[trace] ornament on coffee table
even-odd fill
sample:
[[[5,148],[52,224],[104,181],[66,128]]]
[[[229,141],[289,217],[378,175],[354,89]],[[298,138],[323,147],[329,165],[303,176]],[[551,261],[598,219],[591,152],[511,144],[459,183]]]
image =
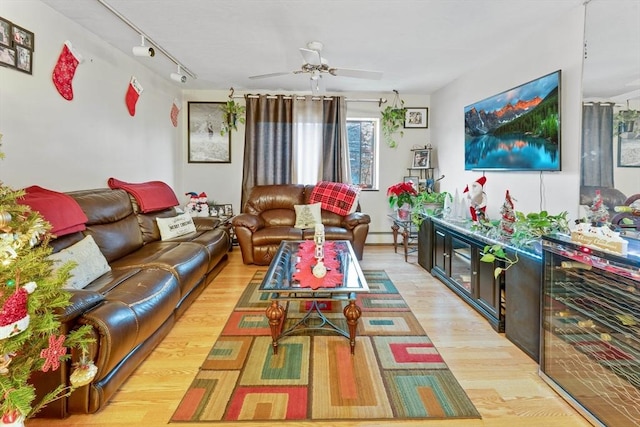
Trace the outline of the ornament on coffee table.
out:
[[[327,273],[327,269],[324,263],[324,241],[325,243],[324,225],[318,222],[315,226],[314,233],[315,253],[316,263],[312,270],[313,275],[318,278],[325,277]]]
[[[483,190],[486,182],[486,177],[482,176],[473,183],[471,185],[471,190],[468,185],[462,193],[468,193],[467,198],[470,204],[469,208],[471,219],[475,222],[485,219],[487,202],[486,194]]]
[[[516,219],[513,202],[508,189],[506,190],[505,199],[500,211],[501,215],[500,226],[500,234],[504,236],[511,236],[514,231],[513,224],[515,223]]]

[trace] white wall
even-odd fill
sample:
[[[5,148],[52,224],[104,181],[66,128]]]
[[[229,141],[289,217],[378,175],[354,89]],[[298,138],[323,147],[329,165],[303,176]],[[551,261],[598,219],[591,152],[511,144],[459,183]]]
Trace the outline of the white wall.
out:
[[[572,219],[578,218],[581,129],[581,98],[583,23],[583,7],[581,6],[547,26],[541,26],[538,34],[514,48],[512,52],[504,57],[482,66],[432,95],[432,137],[438,148],[438,164],[447,165],[446,179],[442,181],[441,189],[454,193],[458,190],[461,195],[466,185],[482,176],[482,171],[464,171],[464,107],[470,104],[557,70],[562,69],[561,94],[561,172],[486,172],[485,190],[488,198],[487,214],[490,219],[500,219],[499,210],[504,200],[506,189],[510,190],[517,210],[527,213],[545,210],[554,215],[567,210]]]
[[[110,176],[129,181],[163,180],[173,187],[181,202],[186,203],[186,191],[206,192],[211,200],[233,204],[235,213],[239,211],[243,156],[243,126],[232,134],[232,160],[230,164],[187,164],[187,101],[227,101],[228,91],[181,91],[179,86],[164,77],[153,74],[136,59],[116,50],[39,1],[0,1],[0,15],[34,32],[36,43],[32,76],[10,69],[0,68],[0,133],[4,134],[2,149],[7,157],[0,164],[0,180],[15,188],[38,185],[60,191],[104,187]],[[582,8],[560,18],[536,38],[520,46],[504,59],[482,66],[431,96],[400,93],[406,107],[429,107],[429,129],[406,129],[396,149],[380,144],[379,190],[363,192],[361,199],[362,209],[372,216],[371,233],[367,243],[391,242],[386,188],[401,181],[411,163],[411,148],[431,143],[434,147],[435,176],[446,175],[438,186],[452,193],[478,178],[481,173],[464,171],[463,106],[558,69],[562,69],[562,172],[542,174],[543,196],[539,196],[541,176],[536,173],[488,173],[489,217],[495,217],[508,187],[517,200],[516,209],[527,212],[544,208],[555,214],[565,209],[574,215],[578,206],[582,45]],[[86,60],[79,66],[73,81],[75,97],[71,102],[64,100],[57,92],[51,80],[51,74],[63,44],[68,38]],[[135,74],[144,88],[134,117],[129,116],[124,99],[130,76]],[[379,117],[380,108],[377,103],[354,103],[348,103],[348,117]],[[171,126],[169,114],[173,98],[178,98],[182,104],[178,128]],[[349,98],[393,98],[393,92],[376,94],[344,93]]]
[[[33,60],[33,76],[11,69],[0,67],[0,133],[4,134],[1,146],[7,157],[0,164],[0,180],[14,188],[38,185],[58,191],[104,187],[111,176],[127,181],[163,180],[172,186],[179,185],[181,177],[175,166],[181,162],[182,127],[172,127],[169,116],[173,98],[181,99],[180,88],[169,80],[156,75],[131,57],[115,49],[39,1],[0,1],[0,16],[11,21],[35,33],[35,50]],[[72,84],[75,98],[67,102],[55,89],[51,76],[65,40],[69,40],[85,59],[77,68]],[[125,104],[125,96],[132,74],[137,77],[144,90],[136,106],[136,115],[131,118]]]

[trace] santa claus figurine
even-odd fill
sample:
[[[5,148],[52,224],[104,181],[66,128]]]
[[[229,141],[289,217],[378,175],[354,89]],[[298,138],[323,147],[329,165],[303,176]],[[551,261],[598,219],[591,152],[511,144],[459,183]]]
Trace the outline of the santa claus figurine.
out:
[[[483,176],[471,184],[471,190],[468,185],[462,193],[466,193],[470,203],[469,207],[472,220],[476,222],[485,218],[487,199],[486,194],[483,190],[487,178]]]

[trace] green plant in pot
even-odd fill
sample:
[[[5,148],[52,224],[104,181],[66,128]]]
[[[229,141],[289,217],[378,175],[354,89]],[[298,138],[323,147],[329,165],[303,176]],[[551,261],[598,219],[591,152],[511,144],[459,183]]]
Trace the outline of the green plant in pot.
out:
[[[231,98],[224,104],[219,107],[223,112],[224,115],[220,133],[223,137],[227,133],[233,131],[237,131],[237,123],[245,124],[245,115],[246,107],[236,102]]]
[[[448,199],[453,202],[453,198],[451,194],[447,192],[433,192],[421,191],[415,198],[414,208],[412,212],[412,221],[419,227],[424,219],[424,215],[438,215],[442,213],[445,201]]]
[[[405,122],[406,112],[406,108],[404,108],[404,101],[399,98],[398,92],[394,90],[395,95],[393,104],[386,107],[381,113],[381,123],[383,134],[385,141],[389,147],[394,148],[398,145],[394,137],[394,135],[398,132],[401,138],[404,134],[403,127]]]

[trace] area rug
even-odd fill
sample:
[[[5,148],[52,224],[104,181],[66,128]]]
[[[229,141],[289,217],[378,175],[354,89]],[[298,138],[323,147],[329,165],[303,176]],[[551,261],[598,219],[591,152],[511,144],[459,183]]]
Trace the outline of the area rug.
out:
[[[266,271],[260,271],[253,277],[171,419],[172,422],[207,422],[240,420],[263,421],[326,421],[355,420],[481,418],[479,414],[385,272],[364,270],[370,293],[358,295],[358,305],[362,308],[354,355],[350,354],[349,340],[339,334],[314,330],[288,336],[279,341],[278,354],[273,355],[270,330],[264,311],[269,303],[268,296],[256,291]],[[341,327],[346,327],[340,301],[322,304],[325,316]],[[303,317],[308,305],[304,302],[290,302],[287,324]]]

